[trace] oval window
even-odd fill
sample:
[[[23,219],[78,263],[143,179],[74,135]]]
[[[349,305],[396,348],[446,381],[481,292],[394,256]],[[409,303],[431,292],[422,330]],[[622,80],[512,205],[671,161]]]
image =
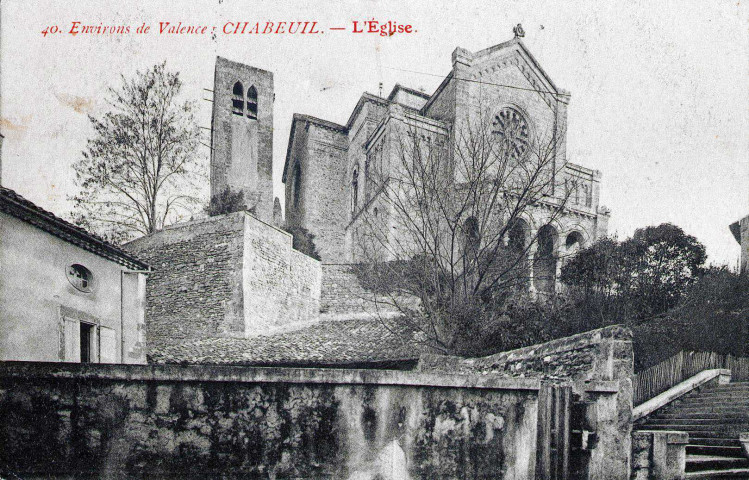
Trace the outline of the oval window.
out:
[[[92,291],[93,281],[93,276],[92,272],[82,265],[78,264],[73,264],[68,267],[67,274],[68,281],[78,290],[87,293]]]

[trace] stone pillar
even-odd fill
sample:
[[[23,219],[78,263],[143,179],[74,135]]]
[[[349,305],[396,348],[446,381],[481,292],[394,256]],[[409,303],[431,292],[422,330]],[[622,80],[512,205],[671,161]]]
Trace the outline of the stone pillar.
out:
[[[632,448],[632,473],[631,478],[635,480],[646,480],[652,478],[667,480],[683,479],[685,474],[686,448],[689,438],[688,433],[679,431],[638,431],[633,433]]]
[[[532,298],[536,300],[537,291],[535,286],[534,271],[534,264],[535,256],[537,249],[537,243],[534,242],[528,249],[528,278],[529,292]],[[530,238],[534,238],[535,232],[530,232]]]

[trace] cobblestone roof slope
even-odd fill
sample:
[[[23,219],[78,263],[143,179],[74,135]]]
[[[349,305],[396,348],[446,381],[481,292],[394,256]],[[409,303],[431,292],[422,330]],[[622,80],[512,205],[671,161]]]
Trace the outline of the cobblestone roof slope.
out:
[[[432,352],[430,348],[419,341],[418,334],[390,320],[387,325],[375,317],[365,319],[335,320],[320,321],[300,329],[271,335],[246,338],[211,338],[168,345],[154,346],[149,358],[149,363],[168,363],[252,365],[352,365],[370,363],[383,364],[416,361],[421,353]]]

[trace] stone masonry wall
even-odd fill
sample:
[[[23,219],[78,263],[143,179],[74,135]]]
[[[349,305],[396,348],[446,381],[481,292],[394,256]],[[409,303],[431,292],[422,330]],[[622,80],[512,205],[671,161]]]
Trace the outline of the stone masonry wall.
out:
[[[419,363],[419,369],[425,371],[480,373],[485,374],[490,373],[511,376],[531,377],[538,376],[565,378],[579,380],[615,380],[630,377],[633,373],[632,336],[628,329],[615,325],[544,343],[505,352],[486,357],[466,359],[459,357],[435,355],[423,355]]]
[[[242,275],[244,213],[236,213],[168,227],[162,231],[129,243],[124,247],[145,260],[154,269],[147,278],[146,297],[146,317],[149,345],[182,341],[188,339],[216,336],[244,336],[243,302],[241,285]]]
[[[318,319],[320,308],[320,295],[322,276],[320,262],[292,248],[292,236],[249,215],[246,215],[244,258],[244,296],[245,336],[266,333],[300,323],[313,321]]]
[[[632,417],[632,389],[633,359],[631,330],[618,326],[611,326],[541,344],[501,353],[486,357],[470,359],[436,355],[421,355],[418,367],[420,371],[466,373],[512,377],[524,377],[565,378],[573,380],[573,397],[578,404],[584,407],[582,416],[588,419],[576,428],[595,432],[596,439],[585,454],[589,457],[585,463],[585,477],[599,479],[626,478],[630,468]],[[608,381],[616,384],[615,393],[600,393],[587,391],[585,385],[598,381]]]
[[[394,306],[387,304],[387,298],[375,303],[376,296],[361,285],[350,264],[322,264],[322,283],[320,309],[321,316],[328,318],[340,317],[351,318],[361,316],[382,315],[386,316],[396,314],[397,310]]]
[[[146,318],[150,343],[157,345],[192,339],[227,336],[244,337],[267,333],[295,323],[314,321],[319,316],[321,275],[320,262],[293,249],[291,235],[254,217],[246,212],[237,212],[168,227],[164,230],[129,243],[124,247],[150,262],[154,270],[147,280],[147,297]]]
[[[209,478],[424,479],[485,478],[530,479],[535,477],[539,381],[528,379],[491,379],[388,371],[155,366],[65,365],[46,363],[0,363],[0,476],[14,478],[57,476],[112,478]]]
[[[632,480],[648,480],[653,479],[666,480],[684,479],[686,458],[686,446],[689,442],[689,433],[681,431],[637,431],[632,433]]]

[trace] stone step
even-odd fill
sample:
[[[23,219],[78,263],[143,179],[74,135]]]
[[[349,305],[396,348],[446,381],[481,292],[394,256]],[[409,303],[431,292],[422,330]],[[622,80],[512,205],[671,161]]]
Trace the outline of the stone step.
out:
[[[708,387],[709,390],[719,390],[742,389],[749,389],[749,382],[731,382],[731,383],[720,385]]]
[[[698,455],[687,455],[686,460],[686,472],[710,470],[722,470],[736,468],[749,468],[749,459],[742,457],[731,457],[712,455]]]
[[[749,468],[736,468],[738,469],[714,470],[709,470],[698,472],[692,472],[686,473],[685,478],[697,480],[721,479],[731,479],[735,480],[742,479],[744,480],[749,479]]]
[[[749,428],[738,425],[727,424],[717,425],[700,425],[688,424],[684,425],[672,424],[655,424],[647,423],[641,428],[637,428],[640,430],[672,430],[685,431],[691,434],[698,433],[702,436],[725,438],[733,438],[738,439],[740,433],[749,431]]]
[[[688,406],[701,406],[705,405],[728,406],[740,406],[749,409],[749,398],[742,397],[740,398],[726,398],[722,397],[706,398],[702,396],[677,401],[672,404],[674,408],[682,408]]]
[[[703,445],[718,446],[737,447],[742,448],[737,438],[722,438],[706,436],[700,433],[700,436],[694,435],[689,435],[689,443],[693,445]]]
[[[738,457],[744,455],[743,448],[740,446],[727,446],[705,445],[698,445],[691,443],[686,446],[686,453],[689,455],[706,455],[730,457]]]
[[[677,413],[690,414],[702,412],[719,413],[742,414],[749,415],[749,408],[732,405],[719,406],[707,405],[701,406],[693,406],[677,408],[673,407],[666,410],[662,413]]]
[[[725,419],[728,421],[749,421],[749,412],[740,411],[736,413],[724,412],[705,412],[699,411],[690,413],[666,412],[653,415],[647,418],[648,420],[655,419],[683,419],[687,420],[694,419]]]
[[[738,388],[726,389],[716,388],[704,390],[696,393],[698,395],[723,395],[740,396],[749,394],[749,387],[744,388]]]
[[[672,425],[676,426],[683,425],[730,425],[745,426],[748,428],[744,431],[749,431],[749,414],[744,418],[733,419],[718,415],[713,418],[685,418],[681,417],[663,418],[650,418],[641,426],[636,426],[635,429],[646,430],[645,425]]]

